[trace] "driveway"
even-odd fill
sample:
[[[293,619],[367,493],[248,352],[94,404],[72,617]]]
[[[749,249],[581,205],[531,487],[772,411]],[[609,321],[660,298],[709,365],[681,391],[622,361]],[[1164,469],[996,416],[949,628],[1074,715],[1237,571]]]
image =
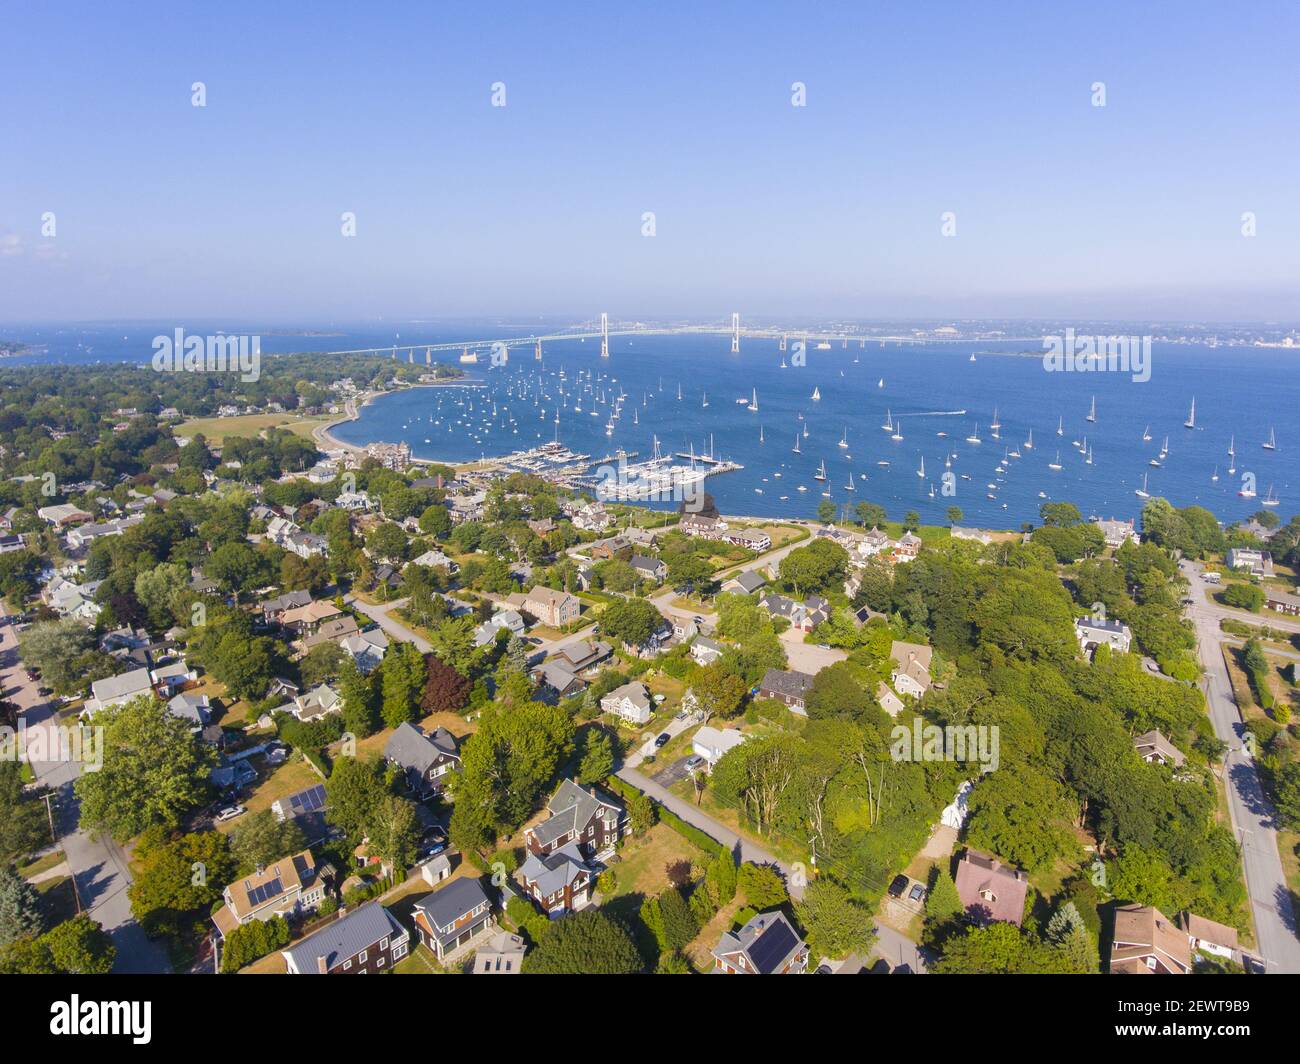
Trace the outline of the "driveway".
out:
[[[1231,614],[1207,599],[1208,586],[1201,578],[1201,567],[1184,561],[1180,568],[1193,589],[1193,603],[1187,610],[1195,628],[1199,657],[1205,673],[1203,687],[1215,733],[1229,748],[1224,760],[1225,781],[1231,822],[1241,848],[1241,856],[1256,929],[1257,947],[1268,973],[1300,973],[1300,943],[1291,893],[1282,870],[1275,827],[1276,814],[1261,785],[1255,763],[1243,742],[1244,728],[1238,706],[1235,701],[1221,644],[1220,616]]]
[[[847,659],[848,653],[842,650],[826,648],[803,642],[806,632],[790,627],[778,637],[785,649],[791,670],[813,675],[828,666]]]
[[[72,784],[81,773],[81,763],[70,761],[31,761],[36,779],[56,793],[55,826],[82,910],[87,912],[108,931],[118,951],[113,972],[136,973],[168,973],[172,969],[163,946],[148,939],[131,914],[127,890],[132,881],[126,851],[110,839],[94,839],[78,828],[79,807]],[[53,706],[39,695],[19,661],[16,637],[9,623],[0,625],[0,681],[30,732],[46,730],[57,723]],[[54,748],[47,740],[46,750]],[[6,614],[0,605],[0,617]]]
[[[431,645],[400,621],[390,615],[391,611],[399,608],[407,602],[404,598],[380,605],[371,605],[350,594],[345,597],[345,603],[357,609],[379,625],[384,632],[395,640],[413,643],[421,653],[430,653]]]

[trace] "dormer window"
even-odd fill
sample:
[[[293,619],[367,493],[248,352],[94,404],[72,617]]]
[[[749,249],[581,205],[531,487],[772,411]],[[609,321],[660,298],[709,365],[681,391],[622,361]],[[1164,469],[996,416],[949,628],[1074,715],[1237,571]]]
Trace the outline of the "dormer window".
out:
[[[991,903],[997,903],[997,897],[995,893],[988,889],[984,889],[979,892],[982,899]]]

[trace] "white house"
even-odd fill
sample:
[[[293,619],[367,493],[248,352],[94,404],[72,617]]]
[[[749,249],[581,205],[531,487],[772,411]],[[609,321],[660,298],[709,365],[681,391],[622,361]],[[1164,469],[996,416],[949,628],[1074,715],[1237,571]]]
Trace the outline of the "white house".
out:
[[[750,737],[737,729],[717,729],[705,724],[693,736],[693,752],[707,761],[710,772],[724,754],[742,744]]]
[[[617,716],[633,724],[642,725],[650,721],[653,706],[645,685],[637,681],[633,681],[611,691],[601,699],[601,710]]]
[[[150,670],[142,667],[111,677],[92,682],[92,697],[86,701],[81,714],[88,716],[105,709],[124,704],[135,698],[143,696],[152,696],[153,692]]]
[[[1104,644],[1122,652],[1128,652],[1131,644],[1131,632],[1128,626],[1119,622],[1097,617],[1084,617],[1076,620],[1075,631],[1082,651],[1086,653],[1097,646]]]

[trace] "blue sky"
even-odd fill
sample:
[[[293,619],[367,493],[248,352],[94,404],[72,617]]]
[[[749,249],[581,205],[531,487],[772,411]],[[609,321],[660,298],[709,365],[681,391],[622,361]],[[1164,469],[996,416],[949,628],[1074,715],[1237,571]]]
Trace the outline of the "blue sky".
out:
[[[870,317],[1084,316],[1300,320],[1300,206],[1295,199],[1300,101],[1294,70],[1300,15],[1292,4],[674,4],[304,4],[10,5],[0,17],[6,69],[0,88],[0,320],[226,316],[293,321],[449,316],[612,315],[622,318],[782,314]],[[357,237],[340,235],[342,212],[356,212]],[[192,82],[206,83],[207,107],[191,107]],[[792,82],[807,85],[807,107],[791,107]],[[941,214],[956,212],[956,236],[940,236]],[[1257,236],[1241,236],[1242,212],[1256,213]],[[505,83],[507,107],[491,107],[492,83]],[[1105,82],[1107,107],[1091,106],[1093,82]],[[656,213],[656,236],[641,236],[644,211]],[[55,212],[57,236],[40,234],[45,211]]]

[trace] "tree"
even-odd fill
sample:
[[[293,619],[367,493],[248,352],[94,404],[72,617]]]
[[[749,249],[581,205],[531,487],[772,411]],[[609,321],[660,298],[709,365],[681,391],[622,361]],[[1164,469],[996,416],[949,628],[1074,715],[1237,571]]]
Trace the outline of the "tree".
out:
[[[1221,593],[1223,604],[1236,608],[1244,609],[1253,612],[1259,612],[1264,604],[1266,596],[1261,588],[1255,585],[1246,583],[1229,583]]]
[[[964,515],[961,508],[955,505],[947,508],[946,515],[949,521],[950,525],[956,525],[960,523]]]
[[[154,824],[175,829],[184,815],[207,798],[207,776],[216,763],[216,754],[189,731],[188,723],[168,713],[153,697],[142,697],[96,714],[95,725],[102,725],[103,763],[99,771],[83,773],[73,785],[80,802],[80,824],[90,831],[106,831],[116,840],[123,843]]]
[[[817,506],[817,519],[824,524],[829,524],[833,523],[836,513],[836,507],[833,501],[829,499],[823,499]]]
[[[737,889],[738,876],[734,857],[730,851],[724,849],[718,853],[710,863],[706,875],[706,882],[712,891],[719,906],[727,905],[734,897]]]
[[[935,873],[934,880],[926,900],[925,913],[927,924],[932,922],[937,925],[945,924],[961,915],[963,911],[963,906],[951,876],[945,868],[939,867]]]
[[[607,607],[600,617],[602,635],[621,641],[625,646],[639,646],[647,642],[650,638],[663,624],[663,618],[656,607],[645,599],[632,598],[621,600]]]
[[[741,865],[738,877],[738,885],[748,904],[756,910],[762,911],[778,907],[789,900],[785,884],[779,873],[771,866],[746,863]]]
[[[835,958],[842,957],[851,952],[867,953],[875,940],[874,918],[871,910],[854,899],[847,890],[829,878],[823,877],[808,884],[801,902],[796,904],[795,911],[815,954]]]
[[[388,793],[379,761],[362,761],[356,758],[341,758],[335,762],[331,773],[325,784],[330,813],[330,821],[346,833],[350,840],[360,841],[365,835],[379,804]]]
[[[714,716],[730,718],[738,712],[749,688],[745,678],[718,661],[697,670],[692,678],[691,686],[706,722]]]
[[[419,519],[420,530],[427,535],[432,535],[440,539],[445,538],[451,530],[450,515],[445,505],[439,504],[434,504],[425,509]]]
[[[221,897],[221,888],[236,876],[237,866],[230,853],[226,838],[215,831],[197,832],[169,838],[161,828],[155,827],[145,833],[135,851],[137,870],[128,890],[132,913],[149,934],[179,934]]]
[[[23,662],[40,671],[43,681],[59,694],[72,694],[82,689],[85,680],[75,665],[82,654],[93,647],[93,633],[80,621],[74,618],[66,618],[61,620],[37,623],[19,636],[20,655]]]
[[[300,663],[300,674],[304,688],[310,689],[339,676],[342,670],[344,662],[348,656],[340,645],[334,642],[322,642],[311,648]]]
[[[526,674],[528,670],[528,647],[517,634],[511,633],[507,641],[506,649],[504,657],[505,666],[510,672]]]
[[[288,924],[283,917],[278,915],[266,920],[255,920],[235,928],[225,936],[221,964],[221,973],[232,973],[260,958],[288,944],[291,938],[291,932]]]
[[[147,612],[150,626],[156,630],[164,630],[176,622],[182,615],[178,613],[178,608],[184,608],[184,599],[188,597],[190,574],[186,566],[179,564],[164,564],[140,572],[135,578],[134,595]]]
[[[857,503],[855,510],[859,523],[865,526],[877,527],[888,522],[887,513],[884,507],[867,501]]]
[[[780,580],[794,589],[796,596],[822,592],[842,581],[848,566],[848,554],[842,546],[828,539],[816,539],[810,544],[795,549],[782,560],[779,570]]]
[[[28,882],[6,865],[0,865],[0,948],[6,947],[20,938],[38,936],[45,930],[47,921],[40,895]]]
[[[1047,926],[1045,936],[1047,941],[1065,954],[1074,970],[1084,973],[1096,973],[1099,969],[1100,963],[1097,949],[1074,902],[1066,901],[1054,913]]]
[[[999,921],[984,927],[976,927],[947,941],[944,955],[931,969],[937,974],[1063,974],[1071,971],[1069,958],[1061,952],[1042,943],[1013,924]]]
[[[657,819],[657,808],[649,796],[642,792],[638,791],[627,799],[630,828],[633,834],[641,835],[653,827]]]
[[[659,911],[662,933],[660,940],[661,952],[673,952],[681,950],[695,938],[699,931],[699,926],[681,891],[674,887],[669,887],[658,896]]]
[[[395,869],[405,869],[414,864],[419,832],[419,821],[414,803],[405,798],[391,794],[383,797],[376,805],[367,824],[367,833],[369,840],[369,853]]]
[[[399,525],[385,521],[377,526],[367,537],[366,545],[372,557],[392,563],[396,563],[405,559],[408,543],[407,535]]]
[[[460,713],[468,703],[472,685],[466,677],[433,654],[429,654],[425,656],[426,680],[420,703],[422,709],[429,713],[443,712]]]
[[[343,703],[343,721],[345,730],[359,738],[367,737],[377,731],[380,725],[378,680],[379,673],[364,674],[349,655],[343,663],[338,682],[338,690]]]
[[[229,591],[237,594],[266,582],[266,569],[260,556],[247,543],[231,542],[218,547],[204,564],[204,573]]]
[[[293,819],[279,820],[268,808],[244,816],[228,836],[230,852],[238,866],[238,874],[249,874],[259,866],[264,866],[302,850],[307,846],[301,827]]]
[[[37,941],[47,952],[56,970],[63,973],[79,975],[106,974],[111,972],[116,955],[116,949],[110,937],[95,920],[83,913],[55,927]]]
[[[615,754],[610,735],[604,729],[592,726],[585,728],[578,733],[580,757],[578,773],[578,782],[585,785],[592,784],[604,779],[613,771],[615,764]]]
[[[644,963],[631,936],[624,925],[599,909],[586,909],[554,922],[534,949],[525,956],[522,970],[528,974],[572,974],[605,975],[631,974],[643,970]]]
[[[972,846],[993,852],[1032,873],[1046,869],[1060,857],[1070,855],[1077,847],[1070,825],[1077,808],[1063,785],[1045,773],[1024,764],[1018,764],[985,775],[970,794],[967,840]]]
[[[379,668],[382,690],[382,717],[386,727],[393,728],[417,718],[419,704],[426,682],[423,657],[412,643],[398,643],[389,647]]]
[[[23,857],[50,841],[50,830],[43,802],[24,792],[21,763],[15,758],[0,760],[0,865],[14,859]],[[8,721],[0,714],[0,721],[13,728],[17,720]]]

